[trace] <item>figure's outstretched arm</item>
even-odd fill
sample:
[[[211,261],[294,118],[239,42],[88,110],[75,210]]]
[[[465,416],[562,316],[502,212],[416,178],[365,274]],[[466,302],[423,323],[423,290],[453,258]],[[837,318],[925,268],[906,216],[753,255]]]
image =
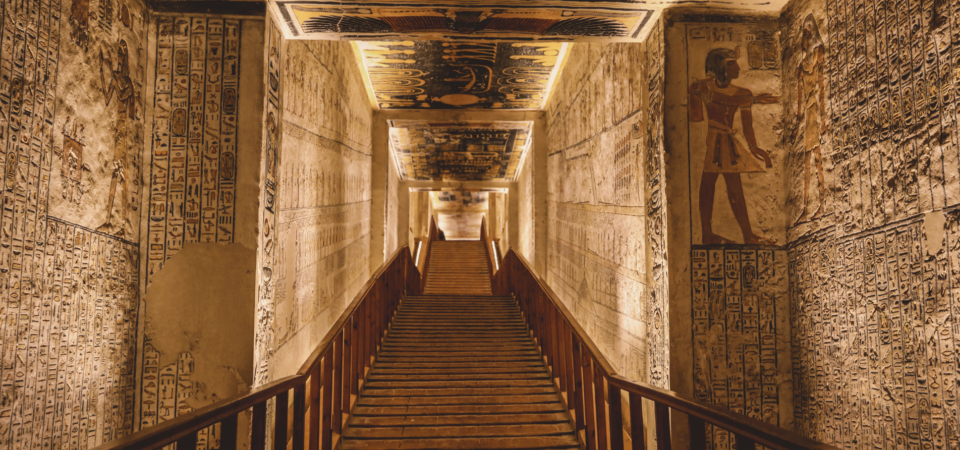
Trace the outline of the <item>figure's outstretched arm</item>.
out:
[[[688,117],[690,122],[698,122],[704,120],[703,111],[703,103],[700,90],[701,82],[695,82],[690,85],[688,92]]]

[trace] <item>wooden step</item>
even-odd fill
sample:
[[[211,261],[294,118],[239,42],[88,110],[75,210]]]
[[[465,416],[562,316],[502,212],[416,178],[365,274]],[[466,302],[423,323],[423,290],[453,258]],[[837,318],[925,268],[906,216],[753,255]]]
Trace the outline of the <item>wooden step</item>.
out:
[[[340,443],[342,449],[579,449],[580,445],[570,419],[516,302],[510,297],[496,297],[471,294],[462,297],[445,294],[403,298],[344,429]]]

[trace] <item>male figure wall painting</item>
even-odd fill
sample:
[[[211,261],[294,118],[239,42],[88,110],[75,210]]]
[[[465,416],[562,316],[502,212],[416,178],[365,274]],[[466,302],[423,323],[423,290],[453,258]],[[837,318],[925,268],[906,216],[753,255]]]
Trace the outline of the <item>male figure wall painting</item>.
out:
[[[823,68],[825,51],[818,26],[812,14],[807,14],[801,25],[800,60],[796,69],[797,89],[797,117],[790,138],[790,142],[796,142],[797,133],[803,132],[803,152],[801,156],[804,169],[802,200],[799,213],[792,224],[798,225],[806,216],[809,198],[810,171],[811,157],[816,166],[818,181],[818,204],[808,219],[815,220],[823,216],[825,190],[820,143],[822,135],[826,134],[824,82]]]
[[[735,242],[732,238],[715,232],[713,223],[717,181],[722,174],[730,207],[742,233],[744,244],[775,245],[776,239],[760,236],[753,229],[741,175],[763,172],[774,166],[769,153],[759,146],[754,128],[752,105],[778,103],[780,97],[764,93],[755,96],[752,91],[735,83],[741,73],[738,51],[727,48],[713,48],[706,56],[704,66],[707,77],[693,82],[689,87],[688,110],[690,122],[707,122],[707,132],[703,152],[703,161],[699,190],[699,210],[703,244],[730,244]],[[691,159],[695,158],[698,143],[691,141]],[[741,130],[747,146],[740,141]],[[737,113],[742,129],[737,128]]]

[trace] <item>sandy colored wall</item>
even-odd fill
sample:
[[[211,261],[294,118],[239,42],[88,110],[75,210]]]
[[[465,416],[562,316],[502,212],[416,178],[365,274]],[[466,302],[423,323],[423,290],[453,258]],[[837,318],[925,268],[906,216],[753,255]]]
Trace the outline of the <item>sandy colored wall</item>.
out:
[[[779,145],[784,110],[779,103],[781,67],[777,21],[774,16],[714,16],[692,13],[668,15],[665,114],[668,225],[672,359],[675,370],[671,375],[673,390],[782,427],[792,427],[792,395],[790,378],[787,256],[783,213],[786,196],[784,187],[785,153]],[[712,448],[732,448],[732,437],[713,429],[706,436]],[[762,157],[765,151],[770,157],[769,165]],[[674,437],[686,441],[682,431]]]
[[[138,250],[142,163],[147,26],[143,4],[135,1],[99,3],[36,0],[1,3],[0,11],[0,134],[3,150],[2,214],[0,218],[0,319],[0,343],[0,448],[89,448],[130,432],[134,419],[136,337],[139,307]]]
[[[659,182],[659,176],[648,180],[646,167],[659,171],[661,132],[649,120],[650,105],[659,110],[661,99],[661,67],[662,32],[659,25],[644,44],[574,44],[547,110],[549,144],[548,173],[547,280],[611,362],[627,377],[660,385],[667,385],[666,305],[654,284],[648,235],[648,212],[659,213],[655,208],[648,211],[650,182]],[[663,255],[657,254],[656,259],[662,263]],[[647,165],[648,157],[656,160]]]
[[[793,1],[781,16],[785,120],[784,139],[787,151],[788,225],[796,421],[799,431],[818,440],[843,447],[870,448],[952,448],[960,445],[960,407],[957,403],[957,350],[960,321],[958,281],[960,277],[960,166],[956,106],[959,23],[953,13],[960,5],[955,0],[941,4],[908,2],[883,4],[867,2],[857,11],[851,2],[831,1]],[[803,43],[803,27],[818,30],[821,39]],[[804,173],[809,171],[809,185],[805,188]]]
[[[517,179],[519,202],[519,217],[517,217],[519,229],[519,234],[518,251],[529,261],[534,261],[535,257],[535,241],[536,237],[535,233],[534,212],[535,201],[534,184],[534,175],[535,165],[533,159],[533,146],[526,156]]]
[[[371,110],[350,43],[325,41],[283,41],[272,15],[268,15],[266,55],[266,131],[260,237],[255,359],[257,384],[293,373],[297,370],[368,277],[370,226]]]
[[[390,256],[399,246],[397,233],[398,229],[400,195],[410,195],[406,192],[400,192],[399,177],[399,173],[394,158],[388,158],[387,170],[385,175],[386,179],[386,187],[387,193],[386,198],[385,217],[383,226],[384,232],[384,252],[385,258]],[[414,232],[409,235],[413,236]]]
[[[148,99],[152,137],[145,150],[150,162],[142,227],[146,230],[142,245],[144,280],[143,325],[138,400],[138,429],[152,426],[205,405],[246,392],[253,384],[253,345],[257,219],[262,123],[263,85],[263,21],[218,16],[156,15],[151,22]],[[218,448],[220,436],[218,425],[197,435],[200,447]]]

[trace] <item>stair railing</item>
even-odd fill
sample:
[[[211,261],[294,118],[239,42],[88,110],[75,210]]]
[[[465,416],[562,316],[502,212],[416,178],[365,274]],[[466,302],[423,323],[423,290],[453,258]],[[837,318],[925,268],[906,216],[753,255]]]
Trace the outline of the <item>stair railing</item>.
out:
[[[295,375],[282,378],[254,389],[249,393],[215,403],[97,447],[95,450],[128,450],[155,449],[176,443],[178,450],[195,450],[198,432],[219,423],[221,427],[220,449],[233,450],[237,447],[238,415],[252,408],[251,450],[266,450],[267,400],[276,399],[273,450],[286,450],[289,444],[293,450],[329,450],[333,448],[333,435],[341,433],[343,424],[352,406],[351,395],[356,396],[374,359],[392,317],[397,310],[404,292],[415,295],[420,293],[420,275],[413,262],[408,246],[402,246],[373,274]],[[292,437],[286,434],[292,418]],[[293,398],[291,414],[290,403],[291,390]]]
[[[701,402],[672,391],[633,381],[618,374],[552,290],[535,272],[529,262],[511,248],[502,260],[493,285],[494,295],[504,296],[513,294],[545,359],[559,390],[563,393],[580,438],[588,450],[623,450],[627,430],[632,438],[632,450],[646,449],[646,438],[643,419],[643,398],[653,402],[657,450],[672,449],[670,410],[687,414],[692,450],[706,450],[706,424],[726,430],[734,435],[737,450],[754,450],[758,444],[775,450],[838,449],[783,429],[712,404]],[[629,428],[624,429],[623,408],[629,412]],[[622,399],[621,390],[628,394],[626,399]],[[674,423],[681,418],[674,414]]]
[[[495,274],[495,260],[494,262],[495,255],[492,248],[492,242],[487,231],[486,218],[485,216],[481,219],[480,236],[480,240],[484,247],[489,276],[492,284]]]
[[[434,242],[439,240],[439,230],[432,214],[430,218],[427,238],[422,241],[423,245],[421,252],[425,253],[423,261],[424,261],[420,269],[421,277],[420,288],[420,292],[425,292],[426,288],[427,275],[429,268],[431,249]]]

